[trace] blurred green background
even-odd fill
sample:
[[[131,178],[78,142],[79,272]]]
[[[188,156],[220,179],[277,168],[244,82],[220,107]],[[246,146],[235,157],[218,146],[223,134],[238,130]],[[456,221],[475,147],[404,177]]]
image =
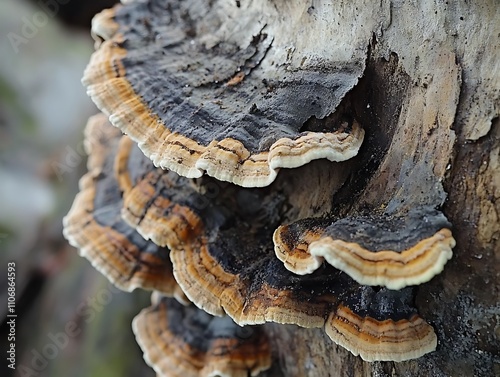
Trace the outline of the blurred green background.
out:
[[[71,247],[62,236],[62,218],[67,212],[78,189],[78,179],[86,172],[86,157],[83,152],[82,131],[88,117],[98,111],[86,95],[79,80],[93,50],[93,42],[90,36],[90,18],[99,10],[110,6],[116,1],[52,0],[1,0],[0,5],[0,293],[2,376],[94,376],[98,377],[153,376],[153,372],[144,362],[131,330],[131,319],[150,302],[146,292],[119,293]],[[7,262],[16,262],[16,332],[15,336],[16,370],[8,369],[6,357],[9,349],[7,307]]]

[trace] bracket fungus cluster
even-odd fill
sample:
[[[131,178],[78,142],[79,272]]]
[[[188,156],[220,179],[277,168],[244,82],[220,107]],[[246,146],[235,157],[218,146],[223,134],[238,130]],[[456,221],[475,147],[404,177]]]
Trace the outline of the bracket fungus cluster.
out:
[[[280,2],[187,1],[153,0],[129,2],[95,16],[92,32],[97,48],[82,80],[90,96],[103,113],[90,119],[86,131],[89,172],[80,180],[80,192],[64,222],[66,237],[96,268],[126,292],[138,288],[154,291],[153,306],[140,313],[132,325],[147,362],[162,376],[254,376],[271,367],[272,342],[266,335],[266,322],[323,329],[333,341],[367,361],[384,360],[401,361],[419,357],[435,349],[438,341],[433,328],[417,315],[412,286],[424,283],[440,272],[451,257],[454,244],[449,222],[437,209],[424,205],[398,213],[386,212],[340,216],[331,205],[331,198],[344,183],[350,161],[359,152],[365,132],[355,117],[338,114],[343,99],[362,75],[365,62],[358,52],[326,62],[313,57],[317,43],[291,45],[312,58],[299,60],[287,49],[294,37],[287,32],[286,7]],[[325,21],[304,24],[304,31],[314,27],[325,31],[330,29]],[[331,193],[314,186],[326,173]]]

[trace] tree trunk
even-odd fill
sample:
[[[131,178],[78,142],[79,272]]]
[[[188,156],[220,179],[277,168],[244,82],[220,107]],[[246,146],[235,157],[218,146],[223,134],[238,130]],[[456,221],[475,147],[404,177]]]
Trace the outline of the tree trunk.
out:
[[[429,282],[415,288],[417,307],[421,316],[434,327],[438,338],[438,350],[418,359],[402,363],[386,362],[366,363],[337,346],[319,329],[303,329],[293,326],[267,325],[285,376],[500,376],[500,283],[500,138],[499,103],[500,74],[499,65],[500,8],[496,1],[482,1],[474,3],[422,1],[418,2],[382,1],[379,11],[384,23],[380,30],[374,32],[368,52],[365,75],[346,98],[367,134],[357,162],[359,171],[334,197],[334,210],[342,214],[355,209],[385,206],[406,207],[417,204],[439,205],[453,226],[453,234],[457,242],[453,257],[442,273]],[[357,10],[355,17],[363,18],[363,12],[373,12],[373,6],[358,0],[354,3],[333,5]]]
[[[441,274],[430,281],[412,288],[420,316],[434,327],[438,341],[437,351],[408,362],[364,362],[330,340],[321,329],[307,329],[267,323],[276,361],[269,375],[302,376],[489,376],[500,375],[499,279],[500,229],[500,127],[499,123],[500,85],[500,9],[494,0],[480,3],[382,0],[378,2],[359,0],[339,2],[292,0],[216,1],[134,2],[114,14],[107,12],[95,19],[94,31],[99,49],[82,79],[95,103],[158,165],[191,178],[203,173],[247,187],[274,185],[284,192],[291,209],[283,210],[279,224],[330,214],[334,218],[370,213],[403,214],[414,208],[440,208],[451,222],[456,243],[454,255]],[[265,313],[267,301],[280,296],[271,289],[291,284],[296,275],[272,284],[277,265],[268,264],[270,273],[254,276],[244,270],[250,257],[266,258],[275,256],[256,247],[234,264],[232,256],[243,242],[230,233],[231,242],[221,249],[232,257],[214,251],[218,246],[212,237],[201,247],[169,246],[175,277],[188,298],[210,314],[230,314],[243,324],[243,314],[266,288],[271,292],[259,304]],[[273,168],[295,167],[311,160],[311,153],[298,165],[290,153],[277,165],[256,158],[292,135],[298,150],[297,135],[313,130],[325,138],[329,125],[345,118],[357,121],[366,132],[359,154],[352,160],[335,164],[321,159],[293,169],[283,169],[277,179]],[[307,286],[307,296],[298,294],[301,284],[296,284],[285,296],[311,305],[313,295],[329,296],[326,286]],[[321,326],[329,314],[326,304],[306,311],[315,320],[299,322],[302,326]],[[292,322],[287,316],[257,314],[257,321]],[[172,111],[182,122],[172,121],[166,113],[179,103],[183,112]],[[224,271],[223,290],[214,289],[219,271]],[[239,284],[230,300],[229,288],[236,280]],[[364,311],[364,295],[353,306]],[[238,120],[238,132],[233,132],[235,124],[226,122],[232,117]],[[276,228],[268,222],[261,232]],[[392,304],[378,303],[386,312]],[[234,136],[231,148],[223,145]],[[328,157],[316,150],[315,158]],[[394,307],[406,299],[395,299]],[[250,105],[259,92],[262,97]],[[336,170],[342,179],[333,179]]]

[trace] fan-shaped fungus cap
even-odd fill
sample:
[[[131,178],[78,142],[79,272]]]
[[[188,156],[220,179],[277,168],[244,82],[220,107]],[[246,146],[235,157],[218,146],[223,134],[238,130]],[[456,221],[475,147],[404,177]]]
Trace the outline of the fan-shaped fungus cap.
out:
[[[315,118],[322,119],[333,113],[346,93],[355,85],[363,70],[365,57],[353,46],[352,54],[335,54],[335,42],[325,38],[318,46],[313,41],[293,48],[296,33],[311,33],[310,28],[325,28],[325,21],[306,19],[296,24],[305,30],[287,33],[289,20],[284,18],[273,2],[266,1],[238,6],[233,2],[216,2],[152,0],[119,6],[96,17],[93,23],[93,33],[104,41],[94,54],[83,78],[88,93],[100,109],[109,116],[112,123],[130,136],[156,165],[190,178],[199,177],[205,172],[210,176],[246,187],[263,187],[273,182],[279,169],[299,167],[315,159],[325,158],[331,161],[344,161],[356,155],[365,133],[356,121],[339,123],[317,131],[308,131],[307,122]],[[320,57],[315,48],[328,55]],[[302,5],[306,13],[308,4]]]
[[[276,256],[285,263],[286,268],[295,273],[302,274],[310,273],[318,268],[324,260],[333,266],[345,272],[361,284],[385,286],[391,289],[399,289],[409,285],[417,285],[428,281],[443,270],[444,265],[451,257],[455,242],[450,230],[451,225],[440,211],[427,208],[415,208],[407,214],[398,216],[380,215],[348,217],[337,221],[313,220],[303,220],[293,224],[279,227],[273,235]]]
[[[181,300],[185,300],[184,296],[173,276],[171,263],[169,259],[169,250],[144,239],[132,228],[123,221],[120,215],[122,204],[122,193],[118,184],[117,176],[118,172],[113,169],[118,158],[123,152],[119,150],[127,147],[127,143],[120,142],[122,133],[108,123],[106,117],[101,114],[91,118],[86,128],[86,138],[85,143],[89,157],[88,167],[89,171],[80,181],[80,192],[77,196],[70,211],[64,219],[64,234],[71,244],[79,249],[79,253],[90,261],[92,265],[118,287],[126,291],[130,291],[138,287],[146,289],[154,289],[177,297]]]
[[[271,231],[280,217],[275,215],[284,209],[284,200],[272,189],[245,189],[204,178],[196,184],[187,178],[173,179],[172,174],[157,169],[145,175],[129,193],[130,205],[123,208],[127,218],[137,223],[138,230],[145,223],[142,232],[152,234],[163,231],[165,224],[185,224],[172,227],[166,237],[155,237],[156,242],[169,246],[176,279],[190,300],[208,313],[219,316],[227,314],[239,325],[259,324],[267,322],[294,324],[304,327],[324,327],[332,339],[367,360],[402,360],[419,356],[435,349],[436,339],[433,329],[416,315],[416,311],[411,305],[411,290],[377,292],[370,287],[361,286],[344,273],[328,265],[309,275],[298,276],[285,269],[282,263],[274,257]],[[371,326],[358,326],[360,321]],[[138,212],[129,208],[142,209]]]
[[[360,290],[358,296],[354,295],[351,299],[350,305],[340,304],[335,311],[331,313],[325,325],[325,331],[332,340],[366,361],[384,360],[397,362],[420,357],[429,352],[434,351],[437,345],[437,338],[432,328],[421,318],[417,316],[409,303],[412,299],[409,288],[402,291],[391,291],[384,288],[377,292],[368,287]]]
[[[144,353],[145,360],[160,376],[179,377],[241,377],[256,376],[271,366],[271,353],[267,337],[260,326],[239,327],[228,317],[213,317],[192,305],[184,306],[172,299],[163,297],[157,299],[153,306],[142,311],[134,320],[132,326],[138,342]]]
[[[328,221],[319,219],[305,219],[286,225],[282,225],[274,232],[273,237],[275,252],[278,259],[282,261],[287,269],[292,272],[301,275],[310,274],[319,268],[322,265],[323,259],[312,256],[309,251],[309,247],[311,243],[321,238],[324,232],[326,226],[328,226]]]

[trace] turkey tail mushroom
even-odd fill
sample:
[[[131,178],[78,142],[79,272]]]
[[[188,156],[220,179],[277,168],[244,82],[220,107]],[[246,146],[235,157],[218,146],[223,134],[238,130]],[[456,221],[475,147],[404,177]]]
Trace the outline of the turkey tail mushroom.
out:
[[[258,326],[239,327],[228,317],[214,317],[204,312],[192,305],[185,306],[170,298],[162,297],[155,297],[151,307],[143,310],[133,321],[132,327],[138,342],[144,353],[144,359],[159,375],[171,377],[242,377],[255,376],[271,367],[271,353],[268,339],[262,328]]]
[[[452,256],[452,248],[456,245],[451,233],[451,225],[440,211],[424,207],[413,209],[403,215],[389,215],[353,216],[334,221],[311,219],[280,227],[276,230],[273,237],[276,255],[290,271],[299,274],[308,274],[319,268],[324,260],[331,265],[346,273],[361,284],[376,286],[384,286],[390,289],[400,289],[409,285],[417,285],[428,281],[443,270],[445,264]]]
[[[333,113],[343,97],[355,84],[362,73],[364,58],[354,62],[339,61],[332,70],[326,70],[321,65],[291,68],[289,63],[273,66],[272,60],[280,59],[281,50],[289,37],[280,26],[283,22],[281,15],[268,2],[261,2],[267,12],[248,6],[240,7],[219,1],[204,3],[191,0],[182,2],[152,0],[146,4],[138,2],[105,11],[93,20],[93,33],[99,46],[85,72],[83,82],[90,96],[99,108],[110,117],[111,122],[134,140],[155,165],[189,178],[199,177],[204,174],[245,187],[262,187],[273,183],[280,168],[296,168],[316,159],[327,159],[331,161],[345,161],[357,155],[365,133],[355,120],[331,125],[320,132],[302,130],[304,124],[312,118],[322,119]],[[222,17],[221,8],[228,13]],[[297,56],[307,52],[296,51]],[[222,34],[220,30],[233,30]]]

